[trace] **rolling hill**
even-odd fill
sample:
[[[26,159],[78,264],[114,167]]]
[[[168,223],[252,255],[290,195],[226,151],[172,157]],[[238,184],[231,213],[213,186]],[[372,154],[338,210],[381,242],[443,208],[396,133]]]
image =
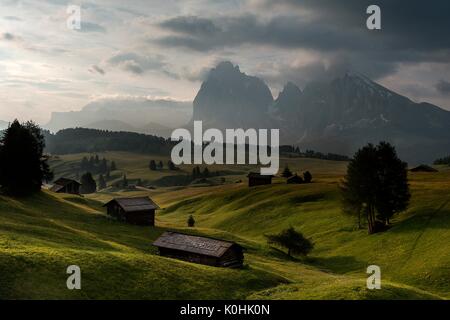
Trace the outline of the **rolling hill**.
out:
[[[281,178],[275,179],[275,184],[248,189],[245,183],[232,183],[209,187],[159,188],[153,190],[119,191],[104,191],[86,197],[64,196],[44,192],[26,200],[14,199],[0,196],[0,275],[0,298],[64,298],[101,299],[124,298],[149,299],[429,299],[450,298],[449,276],[450,204],[448,195],[450,188],[450,170],[444,169],[437,173],[414,173],[410,175],[412,202],[407,212],[397,217],[389,231],[369,236],[365,230],[356,230],[353,219],[341,214],[338,201],[337,184],[345,167],[341,162],[305,159],[284,159],[296,170],[307,168],[313,172],[314,183],[307,185],[286,185]],[[157,256],[155,249],[149,244],[167,228],[238,241],[246,248],[245,268],[241,270],[227,270],[193,264]],[[156,228],[132,226],[109,220],[103,214],[100,205],[112,197],[128,195],[149,195],[163,208],[156,216]],[[264,234],[275,233],[288,226],[295,226],[316,244],[310,258],[290,259],[282,252],[265,244]],[[65,288],[65,268],[71,264],[78,264],[82,270],[82,291],[70,291]],[[369,291],[365,288],[366,267],[371,264],[380,265],[382,272],[382,290]],[[136,174],[140,169],[138,157],[134,160],[128,155],[110,154],[118,163],[118,167]],[[196,228],[186,229],[186,219],[192,213],[196,220]],[[67,160],[64,156],[58,166],[64,167]]]

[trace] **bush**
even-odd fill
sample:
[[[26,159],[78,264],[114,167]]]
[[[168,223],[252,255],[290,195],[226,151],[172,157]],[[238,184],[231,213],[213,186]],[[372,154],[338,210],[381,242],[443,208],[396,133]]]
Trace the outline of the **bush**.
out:
[[[274,244],[284,248],[288,249],[287,255],[291,257],[291,254],[297,254],[305,256],[310,253],[313,248],[313,243],[308,239],[304,237],[301,233],[296,231],[293,227],[288,228],[282,231],[278,234],[272,235],[266,235],[267,240],[269,244]]]
[[[195,225],[195,220],[192,215],[190,215],[187,221],[188,228],[189,227],[194,227]]]

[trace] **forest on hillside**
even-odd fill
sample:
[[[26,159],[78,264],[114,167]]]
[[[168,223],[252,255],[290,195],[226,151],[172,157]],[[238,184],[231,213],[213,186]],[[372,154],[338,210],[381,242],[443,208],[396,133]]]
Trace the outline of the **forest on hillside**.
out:
[[[58,131],[57,133],[53,134],[48,131],[45,132],[46,148],[46,153],[57,154],[66,154],[87,152],[91,153],[109,151],[123,151],[147,154],[170,154],[170,151],[175,143],[167,139],[155,136],[129,132],[116,132],[103,130],[80,128],[71,128]]]

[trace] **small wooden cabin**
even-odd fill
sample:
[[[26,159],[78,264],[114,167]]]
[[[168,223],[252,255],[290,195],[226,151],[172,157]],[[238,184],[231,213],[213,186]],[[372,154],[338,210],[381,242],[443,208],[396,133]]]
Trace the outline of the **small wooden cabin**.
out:
[[[304,183],[304,182],[303,178],[299,176],[296,174],[292,176],[287,179],[287,184],[300,184]]]
[[[427,165],[422,164],[418,166],[409,170],[412,172],[438,172],[438,170],[432,167]]]
[[[272,183],[272,180],[273,176],[271,175],[262,175],[259,173],[254,172],[250,172],[247,176],[248,180],[248,185],[249,187],[261,185],[267,185]]]
[[[148,197],[133,197],[129,198],[116,198],[103,205],[107,207],[107,214],[113,218],[133,224],[142,225],[147,225],[154,226],[155,212],[156,209],[160,209],[158,205],[155,203]]]
[[[243,249],[240,245],[233,242],[226,241],[212,238],[196,236],[173,232],[165,232],[152,244],[158,248],[159,255],[174,258],[196,263],[220,267],[234,267],[232,268],[242,267],[244,259]]]
[[[49,189],[52,191],[58,193],[64,193],[80,195],[80,188],[81,184],[78,182],[74,180],[66,178],[60,178],[55,181],[53,186]]]

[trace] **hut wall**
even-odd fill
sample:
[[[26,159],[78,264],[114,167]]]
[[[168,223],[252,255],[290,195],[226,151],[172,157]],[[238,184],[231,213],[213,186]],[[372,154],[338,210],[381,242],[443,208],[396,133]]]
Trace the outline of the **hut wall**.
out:
[[[179,250],[166,248],[159,248],[159,255],[174,258],[190,262],[208,265],[213,266],[219,266],[219,259],[217,258],[203,255],[187,252]]]
[[[126,221],[133,224],[142,225],[147,225],[154,226],[154,224],[155,210],[147,210],[145,211],[137,212],[125,213],[126,217]]]
[[[271,184],[271,179],[252,178],[249,178],[249,186],[252,187],[252,186],[265,185]]]

